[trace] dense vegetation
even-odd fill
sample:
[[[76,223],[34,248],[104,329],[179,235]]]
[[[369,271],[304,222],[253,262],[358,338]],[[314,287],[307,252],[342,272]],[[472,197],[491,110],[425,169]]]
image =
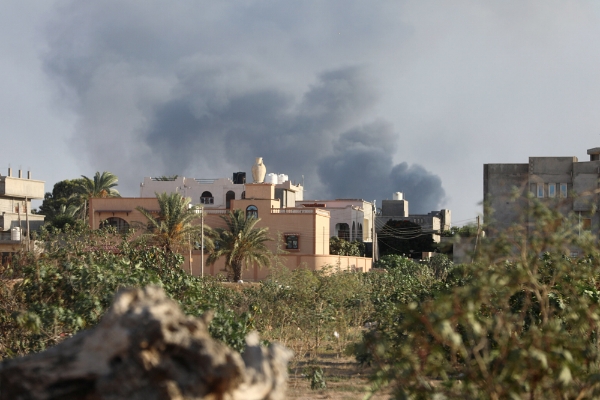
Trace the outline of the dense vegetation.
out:
[[[373,389],[388,385],[396,398],[597,398],[600,394],[600,259],[595,238],[559,214],[534,203],[528,220],[536,224],[515,228],[504,237],[481,242],[473,264],[455,265],[441,253],[427,262],[417,262],[396,254],[387,255],[377,262],[377,269],[367,274],[338,272],[334,266],[324,272],[282,269],[273,255],[270,278],[259,284],[227,285],[214,278],[191,278],[180,269],[181,256],[108,230],[90,231],[82,228],[44,233],[46,252],[38,257],[23,253],[2,267],[0,271],[0,294],[3,307],[0,311],[0,356],[4,358],[41,350],[97,322],[120,286],[162,285],[189,315],[198,315],[211,308],[217,312],[210,333],[241,350],[244,336],[251,329],[259,330],[263,339],[281,342],[295,350],[297,357],[314,357],[325,352],[339,354],[351,351],[363,365],[371,365]],[[313,378],[319,375],[320,367],[313,365]]]

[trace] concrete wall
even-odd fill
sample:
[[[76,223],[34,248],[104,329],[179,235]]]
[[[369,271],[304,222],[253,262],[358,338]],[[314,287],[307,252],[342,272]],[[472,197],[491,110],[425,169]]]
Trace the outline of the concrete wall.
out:
[[[43,199],[45,194],[44,189],[44,181],[34,180],[14,177],[2,176],[0,179],[0,196],[5,197],[10,197],[36,199]]]
[[[382,200],[382,215],[392,217],[408,217],[409,215],[408,200]]]
[[[372,267],[372,262],[371,258],[328,255],[303,255],[286,254],[278,256],[278,265],[270,268],[261,268],[254,266],[244,270],[242,274],[242,280],[247,281],[257,281],[264,280],[273,272],[273,267],[279,268],[285,267],[292,270],[300,268],[307,269],[314,271],[318,270],[327,269],[333,272],[341,271],[358,272],[368,272]],[[192,261],[191,266],[189,260],[189,254],[184,255],[185,260],[183,266],[184,270],[191,273],[196,276],[202,276],[202,264],[200,251],[194,251],[192,254]],[[212,266],[207,266],[205,254],[204,271],[204,276],[209,276],[226,275],[224,259],[220,259]]]
[[[491,235],[498,231],[505,230],[513,224],[518,223],[523,217],[523,211],[526,210],[527,204],[526,194],[529,189],[529,164],[484,164],[484,220]]]

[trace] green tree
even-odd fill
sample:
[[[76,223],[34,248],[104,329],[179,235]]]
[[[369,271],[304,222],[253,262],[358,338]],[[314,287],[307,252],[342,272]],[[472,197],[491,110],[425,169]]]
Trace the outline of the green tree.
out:
[[[364,256],[365,248],[364,243],[357,241],[350,242],[342,238],[341,239],[335,236],[330,238],[330,254],[334,255],[349,256]]]
[[[177,193],[162,193],[156,194],[158,201],[160,210],[157,217],[150,212],[142,207],[135,208],[139,211],[147,218],[148,223],[149,232],[142,237],[149,238],[151,242],[167,251],[165,252],[172,253],[178,251],[187,246],[201,231],[201,226],[192,224],[201,217],[195,209],[189,208],[190,198],[185,198]],[[204,227],[208,234],[206,239],[211,237],[210,228]]]
[[[55,216],[61,214],[61,207],[64,206],[67,208],[71,206],[80,207],[83,203],[80,194],[80,187],[82,183],[83,179],[75,179],[69,180],[67,179],[56,183],[53,188],[52,192],[48,192],[45,194],[43,202],[37,213],[46,216],[46,221],[51,222]]]
[[[57,211],[54,212],[50,221],[48,221],[48,225],[58,229],[63,230],[67,224],[70,226],[74,226],[78,224],[83,224],[84,222],[78,217],[78,213],[80,209],[80,206],[73,204],[68,205],[62,204]]]
[[[214,249],[210,252],[207,262],[210,265],[214,264],[220,257],[224,256],[226,266],[232,273],[234,283],[241,279],[242,268],[245,263],[246,267],[255,263],[262,267],[267,267],[271,265],[271,253],[267,248],[265,243],[270,240],[267,235],[268,228],[260,228],[256,227],[257,222],[261,219],[252,217],[247,218],[243,210],[235,210],[221,217],[227,225],[227,229],[218,228],[214,230],[212,236],[215,243]]]
[[[101,173],[97,171],[93,178],[93,179],[83,175],[79,183],[78,191],[82,197],[84,206],[83,211],[84,218],[85,218],[89,204],[89,199],[94,198],[121,197],[119,193],[115,188],[118,184],[118,177],[110,172],[105,171]]]

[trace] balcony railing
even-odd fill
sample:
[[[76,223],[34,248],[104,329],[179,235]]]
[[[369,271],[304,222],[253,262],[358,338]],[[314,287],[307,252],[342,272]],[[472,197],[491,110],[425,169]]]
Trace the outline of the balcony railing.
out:
[[[272,207],[271,212],[273,214],[314,214],[324,216],[330,216],[329,212],[321,209],[313,208],[281,208],[277,209]]]
[[[230,210],[226,209],[212,209],[204,208],[204,211],[205,215],[223,215],[227,214]]]

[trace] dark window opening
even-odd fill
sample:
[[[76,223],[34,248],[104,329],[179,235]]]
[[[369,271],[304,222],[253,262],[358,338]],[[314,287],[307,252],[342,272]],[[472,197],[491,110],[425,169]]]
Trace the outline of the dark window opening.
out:
[[[298,240],[299,236],[294,234],[295,235],[290,234],[289,235],[285,235],[286,249],[298,249]]]
[[[201,204],[214,204],[214,198],[211,192],[207,191],[206,191],[201,194],[200,201]]]
[[[226,194],[226,207],[227,209],[231,209],[231,200],[234,200],[235,198],[235,193],[232,191],[228,191]]]
[[[255,205],[251,205],[246,208],[246,218],[258,218],[258,209]]]
[[[347,241],[350,241],[350,228],[348,224],[344,223],[340,223],[336,225],[337,234],[338,238],[343,239]]]

